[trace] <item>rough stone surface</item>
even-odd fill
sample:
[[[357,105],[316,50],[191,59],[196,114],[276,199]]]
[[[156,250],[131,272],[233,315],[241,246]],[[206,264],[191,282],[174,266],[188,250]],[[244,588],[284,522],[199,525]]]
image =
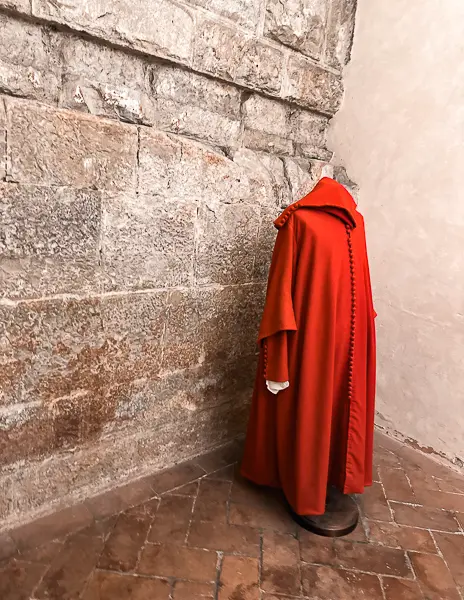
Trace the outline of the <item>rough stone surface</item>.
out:
[[[199,138],[216,145],[237,146],[239,142],[240,128],[240,106],[241,96],[238,88],[197,74],[163,65],[152,68],[150,74],[151,92],[153,96],[152,119],[157,128],[189,136]]]
[[[0,509],[0,520],[14,522],[91,492],[104,491],[119,481],[173,464],[244,433],[257,363],[256,337],[266,290],[266,281],[276,233],[273,222],[283,207],[310,190],[329,156],[325,141],[327,121],[338,105],[341,93],[332,26],[350,21],[349,10],[337,0],[326,0],[334,18],[325,25],[323,0],[298,0],[280,5],[270,0],[161,0],[154,9],[149,0],[111,1],[0,0],[0,27],[4,43],[0,51]],[[228,593],[234,564],[248,569],[251,563],[242,559],[225,564],[223,595]],[[212,498],[200,494],[197,512],[205,518],[218,509]],[[184,596],[209,591],[185,581]],[[49,576],[40,589],[40,595],[53,595]],[[56,574],[68,560],[65,556],[49,573]],[[100,501],[100,512],[110,505],[110,495]],[[250,572],[251,595],[257,590]],[[75,593],[69,580],[66,593]],[[12,578],[28,575],[18,570]],[[248,518],[242,509],[236,518]]]
[[[32,4],[34,16],[67,24],[76,29],[89,31],[94,35],[104,39],[120,43],[145,52],[176,59],[182,62],[190,62],[193,39],[193,17],[185,7],[168,0],[159,0],[156,11],[150,10],[150,4],[143,0],[138,0],[128,3],[124,0],[98,0],[89,4],[84,0],[72,0],[64,4],[48,0],[33,0]]]
[[[79,116],[69,111],[56,110],[19,101],[7,100],[9,179],[23,183],[34,183],[42,185],[61,185],[107,189],[112,190],[122,190],[134,187],[137,145],[137,132],[125,125],[110,122],[83,115]]]
[[[342,68],[349,61],[354,30],[357,0],[333,0],[332,3],[331,15],[328,26],[326,48],[326,59],[329,64],[338,69]]]
[[[254,94],[244,102],[243,106],[244,122],[244,145],[252,149],[275,153],[281,155],[289,155],[293,154],[293,144],[291,139],[289,139],[289,125],[288,118],[289,110],[286,104],[279,102]]]
[[[329,121],[326,117],[321,116],[308,111],[296,109],[291,111],[289,121],[290,134],[296,146],[297,153],[309,158],[314,158],[324,160],[330,160],[332,153],[326,149],[327,139],[327,132]]]
[[[259,223],[259,209],[248,205],[236,206],[232,204],[206,203],[200,207],[197,228],[196,273],[197,283],[201,285],[214,283],[227,284],[238,284],[252,281],[256,242],[256,233]]]
[[[30,0],[0,0],[0,6],[9,9],[17,10],[18,12],[27,13],[27,14],[31,12],[31,5]]]
[[[287,87],[284,91],[284,97],[302,104],[306,107],[319,110],[330,115],[334,114],[338,109],[342,99],[343,88],[341,77],[325,70],[315,65],[300,55],[291,55],[289,60],[288,69],[288,78]]]
[[[210,20],[205,20],[200,24],[195,49],[194,66],[211,74],[228,80],[232,80],[243,85],[273,93],[280,93],[282,79],[284,54],[281,49],[257,40],[253,37],[221,22]]]
[[[194,237],[197,208],[195,203],[186,201],[170,201],[156,195],[134,194],[104,194],[104,228],[102,234],[102,254],[103,268],[106,276],[105,289],[110,290],[140,289],[182,285],[191,285],[193,280]]]
[[[200,6],[210,11],[232,20],[240,25],[251,29],[255,28],[260,16],[261,1],[257,0],[190,0],[191,4]]]
[[[296,0],[284,3],[277,0],[269,0],[266,6],[266,12],[265,33],[269,36],[292,48],[316,59],[320,57],[323,47],[326,31],[326,27],[330,2],[326,0]]]
[[[88,112],[95,115],[118,119],[133,123],[151,123],[152,108],[147,81],[147,65],[139,58],[128,54],[75,36],[65,37],[56,33],[56,46],[60,48],[63,74],[63,86],[61,96],[61,105],[66,108]]]
[[[74,190],[70,188],[46,188],[27,185],[0,183],[0,211],[2,226],[0,232],[0,295],[12,298],[46,296],[55,293],[66,293],[82,291],[98,291],[99,271],[98,254],[101,214],[101,200],[99,192],[88,190]]]
[[[56,103],[58,98],[61,83],[59,65],[51,51],[52,41],[50,32],[45,28],[32,24],[19,21],[8,15],[0,14],[0,28],[2,32],[2,43],[0,47],[0,92],[18,96],[23,96]]]
[[[6,119],[6,112],[4,100],[0,96],[0,178],[4,179],[6,175],[7,159],[7,147],[6,140],[7,136]]]

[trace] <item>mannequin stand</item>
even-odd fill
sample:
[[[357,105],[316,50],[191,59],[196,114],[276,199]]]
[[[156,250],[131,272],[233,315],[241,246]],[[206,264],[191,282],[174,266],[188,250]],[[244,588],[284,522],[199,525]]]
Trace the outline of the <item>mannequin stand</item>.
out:
[[[358,522],[359,514],[358,506],[351,496],[343,494],[336,488],[332,486],[327,490],[326,507],[326,512],[322,515],[312,515],[302,516],[297,514],[289,507],[290,512],[294,520],[303,528],[317,535],[328,537],[340,537],[350,534],[356,527]]]

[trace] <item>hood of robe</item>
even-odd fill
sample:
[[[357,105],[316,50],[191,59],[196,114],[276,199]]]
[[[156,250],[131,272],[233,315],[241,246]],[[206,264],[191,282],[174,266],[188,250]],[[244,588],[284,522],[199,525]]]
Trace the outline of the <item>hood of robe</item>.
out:
[[[306,209],[321,210],[338,218],[352,228],[356,228],[356,204],[353,198],[346,188],[331,178],[323,177],[317,184],[311,192],[298,201],[288,206],[285,210],[274,222],[275,227],[279,229],[283,227],[293,212],[300,209]]]

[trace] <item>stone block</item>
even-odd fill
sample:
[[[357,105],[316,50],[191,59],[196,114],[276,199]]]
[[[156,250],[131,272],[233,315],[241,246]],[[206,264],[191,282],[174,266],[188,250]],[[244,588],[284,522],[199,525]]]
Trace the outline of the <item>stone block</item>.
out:
[[[166,292],[146,292],[103,297],[101,301],[101,315],[104,340],[104,345],[99,357],[99,368],[101,375],[102,390],[106,395],[107,402],[113,403],[114,397],[110,392],[110,388],[120,386],[136,380],[148,378],[156,379],[160,369],[162,354],[162,338],[167,316],[167,302],[168,296]]]
[[[202,109],[232,117],[240,118],[241,91],[236,87],[227,83],[218,81],[202,75],[167,65],[156,65],[150,72],[150,86],[153,94],[157,99],[173,100],[186,105],[196,106]]]
[[[288,67],[288,80],[283,92],[284,97],[308,108],[314,109],[332,116],[338,109],[342,100],[343,90],[342,77],[315,65],[300,55],[290,55]]]
[[[329,6],[329,0],[297,0],[293,2],[281,2],[277,0],[269,0],[266,7],[265,34],[270,37],[306,55],[317,59],[321,56],[325,38]]]
[[[266,154],[255,152],[247,148],[243,148],[234,153],[234,163],[240,166],[245,177],[248,190],[248,196],[251,202],[264,206],[273,207],[279,206],[288,202],[289,194],[290,193],[286,176],[284,169],[284,162],[278,157]]]
[[[93,41],[57,34],[61,48],[63,67],[63,87],[61,95],[61,103],[64,107],[134,123],[151,123],[151,100],[148,93],[147,72],[147,64],[140,58],[116,49],[94,43]]]
[[[163,363],[162,372],[163,376],[186,368],[197,368],[208,363],[217,366],[224,362],[229,364],[254,355],[256,351],[256,339],[265,293],[265,287],[262,283],[242,286],[229,286],[222,288],[211,287],[194,290],[178,290],[171,292],[168,308],[168,317],[164,341]]]
[[[3,93],[56,103],[58,99],[61,80],[59,57],[53,45],[50,31],[46,28],[22,20],[18,20],[7,14],[0,14],[0,29],[2,33],[2,43],[0,47],[0,88]]]
[[[280,92],[282,80],[284,53],[277,47],[259,40],[237,29],[226,25],[221,22],[206,19],[199,23],[195,50],[194,65],[198,70],[207,72],[219,77],[239,83],[246,86],[276,94]]]
[[[196,106],[191,106],[170,100],[160,99],[153,102],[150,119],[159,130],[167,131],[204,141],[214,146],[225,147],[237,147],[240,142],[241,125],[239,120],[206,110]]]
[[[260,4],[260,0],[190,0],[190,3],[200,6],[210,11],[227,18],[235,22],[241,26],[254,30],[259,20]]]
[[[99,0],[89,3],[85,0],[71,0],[65,4],[49,0],[32,0],[32,11],[34,16],[64,24],[74,29],[86,31],[98,37],[154,55],[174,59],[188,64],[191,58],[194,27],[193,17],[185,7],[169,0],[158,0],[155,11],[149,0],[138,0],[128,3],[124,0]]]
[[[317,181],[317,174],[312,171],[312,162],[302,159],[294,159],[286,158],[284,159],[286,177],[289,183],[290,191],[289,197],[287,199],[287,204],[282,204],[285,206],[302,198],[312,190]]]
[[[260,131],[255,130],[245,129],[243,133],[243,145],[247,148],[254,150],[261,151],[284,156],[290,156],[294,154],[294,146],[292,140],[287,139]]]
[[[210,79],[204,76],[173,67],[160,65],[151,70],[151,90],[154,97],[152,111],[152,121],[158,129],[202,139],[214,145],[235,147],[239,144],[240,128],[240,90],[231,85]]]
[[[104,194],[104,228],[102,234],[102,254],[103,266],[107,280],[105,288],[109,290],[137,289],[187,285],[193,284],[194,232],[195,234],[196,204],[192,202],[166,200],[157,195],[113,194]]]
[[[215,283],[224,284],[238,284],[252,281],[256,242],[256,235],[259,225],[259,208],[242,204],[238,205],[214,203],[200,204],[197,225],[197,242],[195,260],[195,268],[196,280],[199,285],[205,285]]]
[[[293,144],[289,137],[288,114],[288,108],[285,104],[253,94],[243,103],[244,123],[243,145],[251,149],[285,155],[293,155]]]
[[[98,369],[98,356],[104,341],[101,323],[100,305],[97,299],[87,300],[46,300],[28,303],[0,304],[1,323],[0,336],[0,346],[2,350],[2,360],[9,366],[2,375],[5,379],[2,385],[2,402],[8,404],[29,402],[52,403],[58,398],[68,396],[79,391],[95,393],[99,391],[101,373]]]
[[[69,188],[49,188],[0,182],[0,210],[2,225],[0,236],[0,295],[12,298],[38,297],[60,293],[84,292],[99,289],[98,251],[100,234],[101,204],[99,192],[88,190],[73,190]]]
[[[289,130],[288,115],[289,109],[287,105],[281,102],[269,99],[256,94],[252,94],[243,104],[244,124],[246,128],[256,130],[284,138],[288,136]]]
[[[163,341],[163,351],[162,376],[187,368],[196,367],[204,363],[205,357],[202,334],[204,329],[203,323],[209,309],[211,292],[206,290],[187,289],[189,290],[173,290],[169,295],[166,329]]]
[[[7,138],[6,123],[6,112],[4,100],[0,96],[0,179],[4,179],[6,177],[7,159],[7,146],[6,142]]]
[[[297,109],[291,111],[290,118],[290,122],[291,138],[295,141],[296,153],[304,156],[308,158],[314,158],[324,160],[330,160],[332,153],[326,149],[327,141],[326,137],[329,122],[328,118],[316,114],[311,112]]]
[[[279,211],[274,209],[269,209],[262,206],[260,213],[260,221],[255,259],[253,273],[253,279],[256,281],[267,281],[270,264],[277,234],[277,231],[274,225],[274,220],[278,217]]]
[[[33,103],[8,99],[7,104],[8,130],[9,176],[10,180],[45,185],[64,185],[82,188],[95,188],[113,190],[122,190],[134,187],[137,149],[137,131],[130,126],[68,111],[54,109]]]
[[[341,70],[345,64],[349,61],[353,39],[357,0],[333,0],[332,5],[330,18],[328,22],[325,58],[328,63],[335,68]]]
[[[31,5],[30,0],[0,0],[0,7],[5,8],[9,10],[15,10],[22,13],[30,14],[31,10]]]
[[[139,193],[158,195],[175,200],[196,201],[213,202],[217,201],[234,202],[245,200],[249,193],[248,181],[244,177],[239,165],[222,154],[197,142],[151,130],[141,130],[140,135],[139,170]]]
[[[240,357],[253,356],[257,350],[257,336],[265,295],[265,284],[253,284],[241,286],[233,286],[212,290],[210,296],[206,298],[204,303],[205,316],[203,333],[205,362],[233,361]]]

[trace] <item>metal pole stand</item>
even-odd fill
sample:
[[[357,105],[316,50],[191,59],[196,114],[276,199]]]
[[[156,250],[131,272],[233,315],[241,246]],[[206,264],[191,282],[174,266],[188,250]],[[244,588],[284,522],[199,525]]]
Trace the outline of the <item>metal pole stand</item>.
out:
[[[349,534],[356,528],[359,517],[359,512],[358,507],[355,501],[351,496],[343,494],[336,488],[332,486],[328,489],[326,501],[326,512],[322,515],[308,515],[304,516],[296,514],[290,507],[290,511],[293,518],[301,527],[317,535],[328,537],[341,537]]]

